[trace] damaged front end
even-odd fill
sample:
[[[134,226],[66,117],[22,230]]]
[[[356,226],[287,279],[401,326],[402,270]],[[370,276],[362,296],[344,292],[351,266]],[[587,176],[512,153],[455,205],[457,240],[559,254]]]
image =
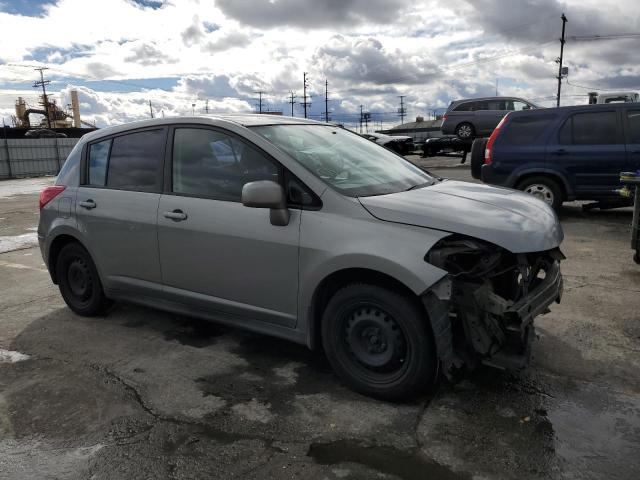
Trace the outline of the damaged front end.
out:
[[[533,320],[538,314],[547,313],[550,304],[561,300],[563,285],[559,262],[565,258],[558,248],[547,251],[515,254],[493,244],[463,236],[453,235],[440,240],[425,256],[426,261],[450,273],[425,293],[422,298],[432,324],[437,349],[443,373],[451,380],[461,368],[473,369],[481,363],[507,369],[517,369],[525,367],[529,362],[532,341],[534,336]]]

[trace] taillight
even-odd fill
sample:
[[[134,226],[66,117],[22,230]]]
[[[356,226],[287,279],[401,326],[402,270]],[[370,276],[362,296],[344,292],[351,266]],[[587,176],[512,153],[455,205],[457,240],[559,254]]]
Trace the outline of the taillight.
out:
[[[61,185],[50,186],[46,187],[41,191],[39,199],[39,205],[40,211],[45,206],[58,195],[63,191],[64,191],[66,187]]]
[[[447,120],[448,116],[448,115],[446,112],[444,115],[443,113],[442,119],[443,121]]]
[[[492,163],[492,148],[494,143],[496,139],[499,135],[502,127],[507,118],[508,114],[503,117],[499,123],[495,128],[489,138],[486,145],[485,149],[484,164],[487,165]]]

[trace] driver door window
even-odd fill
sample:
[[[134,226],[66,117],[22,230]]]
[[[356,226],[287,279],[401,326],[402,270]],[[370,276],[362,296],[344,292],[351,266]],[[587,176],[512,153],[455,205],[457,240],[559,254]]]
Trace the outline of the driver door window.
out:
[[[175,193],[229,201],[240,202],[243,185],[247,183],[260,180],[271,180],[279,182],[279,166],[255,148],[224,132],[195,128],[177,128],[174,135],[172,174],[172,191]]]

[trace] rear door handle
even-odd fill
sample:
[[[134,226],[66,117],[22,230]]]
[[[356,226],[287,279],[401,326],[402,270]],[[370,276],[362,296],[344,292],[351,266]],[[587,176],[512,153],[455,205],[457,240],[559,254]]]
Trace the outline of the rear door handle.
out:
[[[168,212],[164,212],[163,215],[166,218],[171,219],[175,221],[182,221],[187,219],[187,214],[183,212],[183,211],[179,209],[175,209],[175,210]]]
[[[563,149],[558,149],[553,152],[554,153],[557,155],[565,155],[569,153],[567,150]]]
[[[91,209],[96,208],[97,204],[91,199],[84,201],[80,201],[79,204],[82,207],[90,210]]]

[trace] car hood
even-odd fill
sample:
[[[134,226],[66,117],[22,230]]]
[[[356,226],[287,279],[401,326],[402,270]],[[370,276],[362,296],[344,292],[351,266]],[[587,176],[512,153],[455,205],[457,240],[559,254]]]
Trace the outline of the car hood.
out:
[[[563,232],[555,213],[548,205],[530,195],[513,190],[466,182],[446,180],[430,186],[408,191],[378,196],[360,197],[360,202],[369,213],[380,220],[436,229],[466,235],[490,242],[514,253],[545,251],[559,246],[563,239]]]

